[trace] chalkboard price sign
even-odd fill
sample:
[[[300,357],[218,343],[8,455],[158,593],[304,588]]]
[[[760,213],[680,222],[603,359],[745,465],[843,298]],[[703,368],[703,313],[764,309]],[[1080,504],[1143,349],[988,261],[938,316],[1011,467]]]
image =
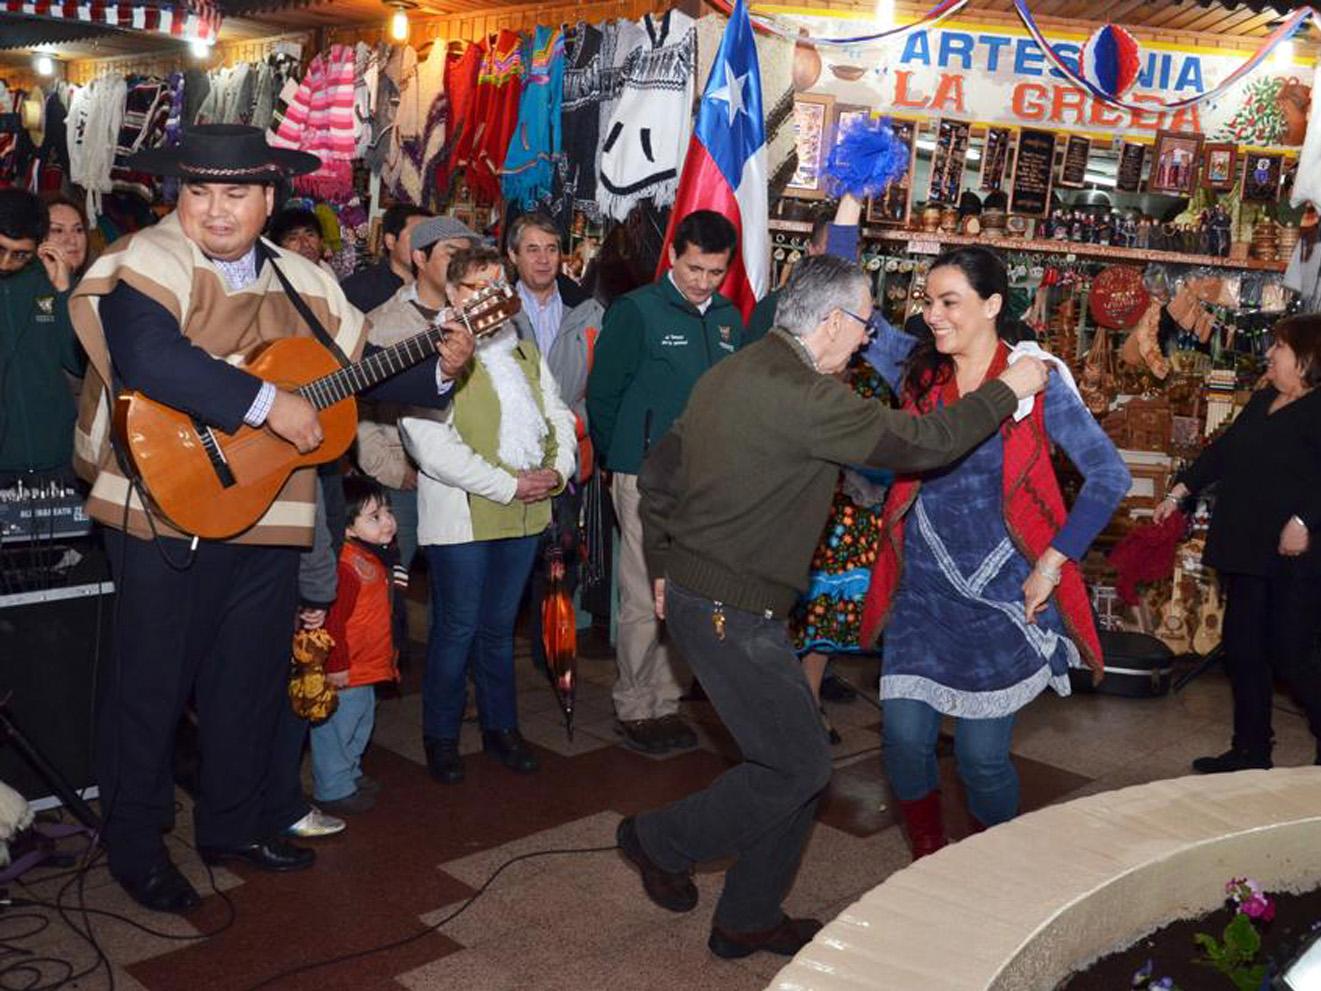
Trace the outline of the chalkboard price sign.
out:
[[[1067,141],[1059,183],[1061,187],[1080,188],[1085,185],[1087,165],[1090,152],[1090,139],[1070,134]]]
[[[1024,128],[1020,130],[1010,205],[1010,213],[1035,217],[1044,217],[1048,213],[1053,179],[1054,154],[1056,135],[1052,132]]]
[[[1130,192],[1137,192],[1141,184],[1142,171],[1146,152],[1146,145],[1137,143],[1127,142],[1123,144],[1117,169],[1116,190]]]

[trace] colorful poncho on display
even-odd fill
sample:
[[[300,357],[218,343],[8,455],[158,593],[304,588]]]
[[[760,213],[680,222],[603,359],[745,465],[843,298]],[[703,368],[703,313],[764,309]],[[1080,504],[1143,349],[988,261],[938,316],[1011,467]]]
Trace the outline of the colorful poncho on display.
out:
[[[290,100],[276,131],[267,138],[272,146],[304,151],[318,156],[323,164],[317,171],[295,180],[296,189],[327,199],[345,199],[353,194],[352,167],[356,144],[354,110],[355,76],[355,50],[353,46],[337,44],[313,59],[298,89]]]
[[[565,63],[561,111],[562,151],[558,169],[559,193],[555,199],[566,198],[575,207],[596,214],[596,156],[599,140],[601,118],[603,33],[591,25],[579,23],[565,42]]]
[[[561,105],[563,92],[564,56],[563,34],[558,28],[538,27],[533,40],[531,61],[521,94],[518,122],[507,149],[501,174],[501,186],[506,203],[515,203],[529,211],[551,193],[555,164],[561,153]]]
[[[436,165],[435,188],[440,201],[448,200],[455,173],[466,166],[471,157],[474,133],[476,129],[475,106],[477,84],[480,68],[485,56],[485,47],[479,43],[472,43],[458,56],[448,56],[444,74],[444,89],[448,103],[448,118],[446,146]]]
[[[695,20],[673,8],[658,20],[648,14],[641,19],[648,41],[628,56],[621,73],[622,89],[615,111],[606,125],[599,167],[598,201],[605,214],[622,221],[639,201],[650,199],[658,208],[673,202],[691,131],[695,78]]]
[[[111,179],[114,191],[133,194],[149,201],[154,198],[158,180],[153,176],[126,168],[124,163],[127,158],[141,150],[157,147],[163,141],[174,97],[167,82],[157,80],[138,83],[128,91],[111,174]]]
[[[499,176],[510,141],[517,125],[524,67],[519,34],[503,28],[485,57],[479,74],[475,100],[472,153],[467,165],[468,184],[477,200],[492,202],[500,197]]]

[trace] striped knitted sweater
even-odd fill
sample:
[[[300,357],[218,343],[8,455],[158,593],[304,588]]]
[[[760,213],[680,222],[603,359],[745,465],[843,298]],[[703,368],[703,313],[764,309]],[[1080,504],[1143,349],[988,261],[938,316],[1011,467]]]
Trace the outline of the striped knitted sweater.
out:
[[[303,151],[319,156],[323,165],[315,173],[295,179],[295,186],[302,191],[327,199],[346,199],[352,195],[352,163],[356,148],[354,105],[356,54],[353,45],[336,45],[314,58],[269,142],[273,146]]]
[[[126,504],[128,508],[128,532],[143,539],[152,536],[147,511],[119,468],[110,443],[113,391],[111,363],[99,312],[100,300],[122,282],[159,303],[178,320],[181,334],[213,356],[238,365],[266,342],[290,336],[311,336],[268,264],[263,266],[253,284],[231,293],[219,269],[185,235],[174,213],[158,224],[118,240],[99,257],[74,290],[69,302],[70,318],[89,359],[74,440],[74,468],[93,487],[86,510],[91,517],[115,529],[123,528]],[[356,361],[365,341],[365,320],[359,311],[348,304],[333,277],[300,256],[267,244],[292,284],[344,353]],[[229,543],[311,546],[316,504],[316,469],[296,470],[259,522]],[[165,536],[183,536],[153,511],[154,530]]]

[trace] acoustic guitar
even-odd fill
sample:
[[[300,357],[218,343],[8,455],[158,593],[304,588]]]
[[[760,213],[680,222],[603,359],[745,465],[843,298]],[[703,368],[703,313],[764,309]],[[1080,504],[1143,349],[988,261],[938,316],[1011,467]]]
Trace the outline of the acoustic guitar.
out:
[[[425,331],[369,355],[359,362],[341,366],[333,354],[313,337],[289,337],[265,344],[241,370],[306,398],[318,411],[324,439],[316,449],[305,454],[269,429],[244,426],[231,435],[209,426],[191,415],[132,392],[117,397],[114,419],[115,432],[132,471],[153,507],[179,531],[207,539],[228,539],[251,527],[263,516],[295,469],[334,460],[346,451],[355,438],[358,419],[353,395],[431,356],[446,333],[444,322],[461,322],[477,337],[496,332],[522,308],[517,294],[507,283],[497,283],[479,292],[462,307],[442,310]]]

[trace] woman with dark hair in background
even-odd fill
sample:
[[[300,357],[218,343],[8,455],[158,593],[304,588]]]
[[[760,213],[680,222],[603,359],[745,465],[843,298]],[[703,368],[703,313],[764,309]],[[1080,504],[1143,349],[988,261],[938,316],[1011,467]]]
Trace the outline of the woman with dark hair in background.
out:
[[[1203,561],[1216,569],[1227,595],[1222,638],[1233,689],[1233,739],[1227,753],[1195,759],[1193,769],[1201,774],[1271,767],[1273,680],[1283,676],[1301,704],[1314,736],[1321,742],[1321,668],[1314,647],[1321,624],[1321,558],[1309,534],[1321,525],[1321,392],[1321,314],[1289,316],[1274,327],[1274,342],[1267,352],[1266,387],[1257,392],[1230,427],[1185,470],[1155,512],[1155,522],[1163,522],[1185,500],[1215,483],[1215,501]]]
[[[955,752],[975,829],[1010,820],[1018,811],[1019,785],[1009,754],[1014,714],[1048,686],[1067,696],[1069,667],[1101,667],[1099,641],[1077,564],[1129,488],[1130,477],[1114,446],[1067,382],[1053,375],[1041,402],[1026,403],[998,432],[949,468],[897,478],[887,495],[878,554],[864,611],[862,644],[871,645],[884,626],[882,693],[886,767],[916,858],[945,845],[935,747],[943,716],[955,716]],[[928,275],[924,315],[934,337],[921,343],[882,323],[868,356],[914,415],[949,405],[997,375],[1015,358],[1006,304],[1010,285],[1000,258],[983,248],[963,248],[936,258]],[[1064,451],[1086,480],[1072,511],[1067,513],[1050,460],[1052,443]]]
[[[75,283],[91,263],[89,247],[89,225],[84,207],[72,198],[60,193],[41,195],[48,211],[49,219],[48,228],[44,243],[51,244],[63,254],[70,268]]]

